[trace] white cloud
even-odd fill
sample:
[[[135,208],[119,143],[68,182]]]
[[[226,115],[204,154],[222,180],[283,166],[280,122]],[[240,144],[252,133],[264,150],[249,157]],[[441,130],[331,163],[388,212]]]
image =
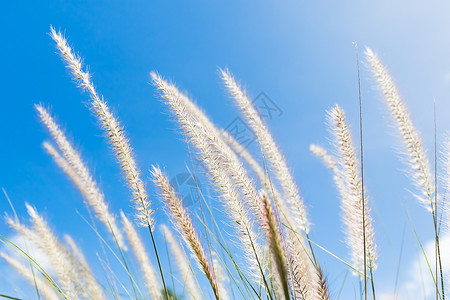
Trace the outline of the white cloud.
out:
[[[435,291],[435,287],[429,269],[435,270],[435,246],[434,240],[428,242],[423,246],[429,263],[429,267],[422,252],[420,252],[419,256],[409,264],[409,268],[407,272],[406,279],[402,282],[400,284],[397,297],[391,293],[381,293],[379,299],[382,300],[391,300],[395,299],[399,300],[416,299],[434,299]],[[450,270],[450,234],[441,235],[440,246],[441,244],[441,257],[444,270]],[[444,274],[444,278],[446,278],[446,274]]]
[[[37,262],[41,268],[51,275],[53,272],[53,268],[51,264],[51,261],[47,255],[39,248],[33,243],[22,236],[18,234],[14,235],[9,240]],[[0,249],[1,252],[4,252],[13,257],[19,259],[24,262],[23,258],[23,254],[19,253],[15,250],[15,246],[9,247],[5,245]]]
[[[444,71],[443,78],[444,82],[446,83],[450,83],[450,71],[446,71],[445,73]]]

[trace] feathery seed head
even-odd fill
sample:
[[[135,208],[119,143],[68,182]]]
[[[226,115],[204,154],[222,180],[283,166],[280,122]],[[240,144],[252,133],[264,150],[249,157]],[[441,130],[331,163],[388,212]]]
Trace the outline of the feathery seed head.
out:
[[[62,57],[80,87],[89,93],[91,102],[90,103],[92,109],[95,113],[100,124],[104,130],[115,153],[117,159],[125,175],[125,178],[132,193],[132,200],[135,204],[138,220],[140,220],[142,225],[152,228],[154,220],[152,216],[153,212],[149,207],[150,205],[144,184],[140,177],[140,172],[135,161],[133,152],[128,139],[126,137],[123,127],[111,111],[103,97],[99,95],[90,79],[89,73],[83,70],[83,65],[80,58],[74,53],[64,37],[62,36],[61,32],[57,32],[51,26],[51,36],[56,43]]]
[[[220,69],[221,76],[231,96],[234,98],[237,105],[241,110],[247,121],[253,130],[261,146],[272,166],[274,172],[284,192],[284,199],[290,207],[290,212],[283,212],[287,216],[292,216],[289,223],[299,232],[303,231],[309,233],[309,223],[304,203],[299,194],[297,186],[287,165],[286,161],[277,146],[272,136],[261,118],[259,114],[246,94],[245,90],[239,85],[227,69],[223,70]]]
[[[41,104],[36,104],[35,107],[39,114],[42,123],[46,126],[57,145],[63,156],[52,146],[45,141],[43,145],[46,150],[53,158],[57,164],[68,176],[78,188],[86,201],[86,203],[92,207],[99,220],[104,223],[108,230],[112,233],[118,244],[122,249],[126,250],[121,231],[117,228],[115,217],[109,210],[108,206],[100,189],[90,173],[89,169],[81,157],[79,153],[68,140],[64,132],[45,108]]]
[[[333,157],[329,155],[325,149],[319,145],[311,144],[310,147],[310,151],[315,155],[318,157],[322,158],[322,159],[327,167],[331,169],[335,169],[337,166],[337,165]]]
[[[280,280],[282,286],[285,300],[288,300],[290,294],[288,280],[287,262],[285,254],[282,243],[281,233],[274,215],[271,205],[270,201],[265,193],[262,193],[260,197],[260,207],[263,219],[264,228],[266,233],[267,240],[268,240],[271,252],[276,265],[277,274]]]
[[[197,287],[195,275],[192,270],[190,266],[189,260],[187,256],[185,251],[180,243],[176,239],[169,228],[165,225],[161,223],[160,228],[169,246],[172,255],[175,260],[178,269],[182,276],[181,283],[185,284],[190,297],[190,299],[202,299],[201,294]],[[223,294],[221,291],[221,296],[223,299]],[[216,266],[214,269],[216,270]]]
[[[152,299],[158,300],[163,299],[163,295],[161,293],[162,289],[158,282],[154,268],[149,258],[146,250],[142,241],[132,223],[125,215],[122,211],[120,213],[125,232],[131,247],[135,256],[136,257],[142,272],[144,276],[145,283],[150,295],[151,295]]]
[[[27,203],[26,204],[27,211],[31,218],[34,226],[34,230],[26,230],[25,232],[33,233],[27,238],[32,238],[35,243],[49,256],[55,269],[64,292],[69,299],[78,299],[84,291],[80,291],[78,285],[79,280],[77,279],[76,267],[69,258],[67,249],[60,243],[49,227],[46,221],[37,213],[36,209]]]
[[[432,212],[435,206],[435,184],[430,170],[430,166],[426,151],[423,146],[422,138],[414,126],[407,108],[396,87],[393,80],[388,71],[376,54],[370,48],[366,48],[367,59],[371,65],[372,71],[379,86],[384,95],[385,102],[389,108],[404,142],[406,149],[406,156],[410,170],[412,176],[417,189],[422,193],[416,196],[426,209]]]
[[[365,259],[370,269],[376,270],[376,245],[374,239],[374,232],[367,196],[362,194],[362,181],[360,173],[358,157],[352,141],[350,129],[346,122],[344,111],[337,105],[328,112],[329,127],[334,139],[334,144],[338,158],[339,164],[335,172],[335,179],[342,198],[342,207],[344,220],[346,227],[347,244],[352,251],[352,259],[354,266],[358,271],[362,272]],[[364,242],[366,245],[366,257],[364,257]]]
[[[51,300],[56,300],[60,299],[51,286],[47,280],[43,280],[41,277],[35,276],[30,267],[25,265],[19,261],[8,255],[6,253],[0,252],[0,256],[24,278],[32,285],[36,285],[38,287],[39,291],[46,299]]]
[[[186,243],[197,262],[201,271],[205,274],[211,285],[216,299],[220,299],[219,294],[219,288],[215,277],[203,247],[189,215],[185,210],[180,199],[178,198],[174,189],[170,185],[167,177],[163,175],[161,169],[156,166],[152,166],[151,174],[156,185],[161,191],[161,193],[170,211],[172,220]]]

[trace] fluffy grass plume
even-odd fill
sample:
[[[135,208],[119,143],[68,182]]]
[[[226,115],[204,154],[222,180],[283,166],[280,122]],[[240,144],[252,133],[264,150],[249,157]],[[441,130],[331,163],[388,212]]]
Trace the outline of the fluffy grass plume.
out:
[[[177,241],[172,232],[166,225],[162,224],[160,228],[169,247],[173,258],[179,271],[182,276],[182,280],[181,281],[185,287],[187,291],[187,295],[191,300],[198,299],[202,299],[201,294],[197,287],[195,275],[189,263],[189,260],[184,249],[182,248],[181,244]],[[221,293],[221,297],[223,298],[223,293]]]
[[[69,261],[71,261],[72,265],[75,266],[78,277],[82,283],[86,286],[87,293],[91,298],[98,299],[107,299],[102,287],[101,287],[92,271],[90,266],[87,261],[82,251],[75,242],[70,236],[66,234],[64,238],[71,251],[69,252],[68,257]]]
[[[142,241],[133,225],[123,212],[121,212],[122,223],[129,243],[138,262],[143,275],[144,280],[148,291],[152,298],[153,299],[158,300],[163,299],[163,295],[161,293],[163,290],[158,282],[154,268],[150,261]]]
[[[435,272],[436,292],[436,299],[440,295],[439,288],[437,283],[440,277],[442,298],[445,298],[444,278],[443,269],[440,251],[440,223],[438,211],[438,198],[435,184],[437,180],[437,170],[435,170],[435,176],[432,175],[429,160],[420,135],[414,126],[406,106],[401,97],[387,69],[375,53],[369,47],[366,50],[367,59],[372,67],[372,71],[384,96],[385,101],[388,106],[395,121],[399,132],[403,139],[405,147],[405,152],[414,184],[421,193],[415,195],[426,209],[432,213],[435,233],[435,264],[436,268]],[[440,272],[438,274],[438,267]]]
[[[29,215],[33,224],[33,229],[22,224],[17,220],[7,217],[6,221],[12,228],[24,236],[25,238],[44,251],[44,252],[50,259],[63,293],[68,299],[74,299],[90,297],[97,299],[106,299],[104,292],[90,268],[83,260],[85,261],[84,257],[78,247],[73,253],[61,243],[53,233],[46,221],[37,212],[32,206],[26,204]],[[84,258],[80,261],[77,256]],[[73,242],[72,249],[75,244]],[[77,255],[76,251],[80,252]]]
[[[58,166],[70,179],[75,185],[79,189],[84,186],[83,183],[80,178],[70,164],[53,145],[48,142],[43,142],[42,145],[46,152],[51,156],[54,161]],[[85,191],[83,190],[79,190],[83,193]]]
[[[47,142],[44,146],[48,152],[54,159],[55,161],[74,183],[86,200],[86,201],[93,209],[99,220],[104,223],[108,230],[112,233],[118,244],[122,249],[126,249],[121,231],[118,229],[115,216],[109,210],[108,205],[105,200],[104,195],[93,178],[87,166],[73,146],[68,140],[60,126],[56,122],[54,118],[50,114],[42,105],[35,105],[42,123],[46,126],[57,145],[59,149],[62,153],[68,166],[64,161],[52,147]]]
[[[241,157],[254,172],[257,177],[262,185],[265,186],[268,184],[266,175],[264,170],[261,166],[246,149],[246,148],[241,145],[232,135],[225,130],[222,130],[221,132],[224,140],[234,151],[236,153]]]
[[[220,299],[219,292],[219,288],[212,268],[208,259],[204,248],[193,225],[190,217],[184,208],[174,189],[170,185],[168,179],[161,171],[158,167],[154,166],[151,172],[155,183],[159,188],[169,210],[172,220],[198,264],[200,269],[205,275],[210,283],[212,289],[216,299]]]
[[[118,120],[113,114],[102,96],[98,94],[93,84],[90,79],[90,74],[83,70],[83,65],[81,59],[73,51],[62,34],[51,27],[51,36],[56,43],[58,49],[67,67],[71,72],[78,85],[89,93],[90,97],[90,105],[100,123],[107,135],[114,151],[117,159],[125,175],[126,180],[132,192],[132,201],[136,203],[135,207],[137,211],[137,218],[146,226],[152,227],[154,220],[152,216],[153,211],[149,207],[150,205],[144,184],[140,177],[140,172],[135,161],[132,149],[123,129]]]
[[[345,114],[337,105],[328,112],[329,116],[329,127],[334,139],[335,150],[338,156],[338,163],[342,173],[343,184],[345,191],[341,202],[344,220],[346,227],[345,231],[347,244],[351,251],[353,265],[359,272],[363,273],[366,261],[367,267],[372,271],[376,269],[376,260],[377,256],[374,236],[374,232],[367,196],[362,194],[362,183],[359,166],[358,158],[352,141],[350,129],[346,123]]]
[[[53,233],[46,222],[37,212],[33,207],[27,204],[27,210],[32,220],[34,226],[35,235],[29,236],[27,238],[32,238],[34,243],[44,250],[51,260],[56,272],[58,280],[63,289],[64,293],[68,299],[78,299],[80,295],[77,285],[78,281],[75,271],[76,269],[69,258],[66,250],[62,244],[58,240]]]
[[[397,127],[405,144],[405,153],[410,169],[410,174],[413,176],[414,182],[421,194],[416,196],[421,202],[430,212],[433,211],[435,206],[434,199],[435,188],[432,174],[430,170],[430,166],[426,151],[423,146],[423,142],[421,137],[414,125],[406,106],[400,95],[396,86],[386,67],[382,63],[378,56],[368,47],[366,50],[367,59],[371,65],[372,71],[379,86],[384,95],[384,99],[390,110],[392,115],[396,122]]]
[[[100,124],[104,130],[114,151],[117,160],[125,177],[127,183],[132,193],[131,201],[135,203],[136,216],[142,226],[148,226],[155,255],[157,259],[159,270],[166,296],[169,297],[166,285],[155,239],[153,234],[154,224],[153,211],[150,207],[150,203],[148,199],[148,195],[143,182],[140,176],[140,171],[137,166],[131,146],[129,141],[126,137],[124,129],[111,111],[103,97],[99,95],[90,79],[89,73],[83,69],[81,59],[74,53],[61,33],[56,31],[51,26],[51,36],[56,43],[58,49],[67,67],[71,72],[78,85],[89,93],[90,97],[90,106],[95,113]]]
[[[323,272],[322,268],[319,266],[317,269],[318,286],[317,291],[317,300],[331,300],[328,285],[327,280],[324,273]]]
[[[289,265],[289,270],[290,280],[292,287],[292,292],[298,299],[311,300],[315,299],[317,291],[317,284],[318,280],[316,274],[316,269],[313,263],[311,255],[309,254],[307,246],[304,244],[303,239],[299,238],[294,232],[288,230],[286,236],[286,254]]]
[[[288,275],[287,265],[288,265],[285,252],[283,247],[282,242],[281,232],[278,226],[269,198],[263,193],[260,198],[260,208],[262,213],[265,231],[269,246],[276,268],[275,268],[277,272],[276,275],[279,279],[283,292],[283,296],[286,300],[290,299],[290,295]]]

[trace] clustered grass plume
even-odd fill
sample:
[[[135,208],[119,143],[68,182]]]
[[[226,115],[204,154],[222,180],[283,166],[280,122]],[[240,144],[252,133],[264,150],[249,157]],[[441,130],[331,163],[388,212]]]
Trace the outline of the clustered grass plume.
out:
[[[101,288],[91,270],[78,260],[72,252],[62,244],[54,234],[43,217],[38,214],[35,208],[27,204],[27,209],[34,227],[30,228],[11,218],[7,218],[7,221],[10,226],[24,236],[25,238],[44,251],[44,252],[51,260],[61,287],[57,289],[62,295],[68,299],[72,299],[87,298],[91,297],[97,299],[106,299],[103,289]]]
[[[157,88],[161,91],[162,95],[178,120],[185,133],[196,147],[224,201],[228,212],[235,224],[238,232],[238,237],[242,245],[245,256],[250,267],[251,275],[256,281],[264,281],[264,266],[262,266],[261,251],[261,247],[258,242],[258,236],[255,231],[254,226],[254,222],[250,218],[248,209],[240,199],[238,190],[230,178],[230,169],[224,167],[223,160],[230,160],[231,153],[227,151],[228,157],[225,157],[222,152],[225,146],[219,142],[221,138],[214,135],[201,123],[200,123],[187,111],[185,102],[189,99],[181,94],[175,86],[165,81],[155,73],[151,73],[153,80]],[[249,206],[256,210],[257,218],[260,213],[256,202],[258,198],[254,198]],[[251,183],[246,186],[251,188]],[[216,144],[220,143],[220,147]],[[238,165],[238,169],[242,168]]]
[[[311,145],[309,150],[321,159],[332,172],[341,203],[345,242],[349,250],[349,263],[315,242],[307,210],[307,199],[303,199],[286,160],[247,92],[227,69],[219,71],[223,84],[256,137],[260,147],[257,155],[240,143],[233,135],[214,123],[192,99],[156,72],[150,72],[152,84],[180,127],[187,143],[195,148],[195,159],[199,160],[213,190],[206,196],[196,185],[200,211],[184,207],[181,198],[159,167],[151,166],[149,183],[157,186],[154,195],[150,193],[124,128],[104,98],[98,93],[82,60],[73,50],[61,32],[51,27],[50,34],[65,64],[79,87],[89,95],[89,106],[105,134],[125,178],[124,185],[129,187],[136,217],[129,218],[120,210],[121,223],[117,221],[113,210],[87,164],[49,110],[42,104],[34,105],[40,119],[54,141],[43,141],[43,148],[77,188],[85,200],[89,220],[77,211],[98,239],[102,250],[84,249],[77,239],[65,233],[63,243],[46,219],[31,205],[25,204],[30,220],[22,223],[12,206],[15,217],[6,216],[6,222],[28,245],[41,250],[50,261],[50,270],[46,270],[29,253],[0,234],[1,241],[14,251],[0,251],[0,256],[30,284],[39,299],[152,299],[156,300],[201,299],[335,300],[335,282],[327,279],[328,273],[320,262],[324,252],[336,258],[359,278],[360,298],[367,297],[366,286],[369,278],[372,286],[372,298],[375,299],[374,275],[378,259],[371,205],[363,184],[362,128],[361,133],[361,153],[359,159],[343,109],[337,106],[328,111],[328,125],[333,137],[331,155],[321,146]],[[435,227],[436,269],[431,275],[436,284],[436,298],[444,299],[444,279],[439,247],[438,206],[435,183],[423,143],[389,74],[376,55],[368,48],[367,56],[406,146],[406,154],[415,184],[420,191],[419,200],[432,212]],[[447,190],[450,185],[450,142],[448,140],[443,162],[445,173],[442,178]],[[150,235],[150,241],[142,236],[136,223],[144,226]],[[149,201],[159,195],[166,209],[158,207],[158,201]],[[107,239],[102,229],[95,225],[100,222],[106,227]],[[199,167],[192,165],[195,183]],[[446,205],[446,219],[450,219],[450,206]],[[100,267],[91,260],[94,252]],[[317,200],[312,207],[324,205]],[[164,216],[155,223],[156,214]],[[0,292],[0,297],[18,299],[4,295]],[[149,242],[153,251],[147,252]],[[110,246],[111,237],[116,246]],[[166,255],[160,256],[163,248]]]
[[[299,230],[309,233],[309,222],[307,218],[306,210],[303,201],[300,197],[297,186],[293,178],[284,158],[281,154],[276,144],[260,116],[245,93],[228,70],[221,70],[221,75],[225,84],[228,89],[230,94],[234,99],[254,131],[260,144],[271,163],[275,174],[283,189],[284,193],[283,201],[287,200],[291,208],[291,212],[294,217],[292,221],[293,225]],[[283,214],[290,215],[287,211]]]
[[[320,300],[330,300],[329,291],[327,280],[325,275],[321,267],[319,266],[317,270],[318,282],[318,287],[317,292],[318,290],[317,299]]]
[[[303,237],[298,234],[304,232],[309,240],[309,222],[303,200],[300,196],[298,189],[285,160],[278,148],[272,136],[255,108],[244,91],[236,81],[228,70],[220,70],[222,78],[226,87],[245,117],[248,123],[257,137],[263,151],[263,156],[267,158],[271,165],[274,173],[283,191],[281,195],[270,180],[269,185],[268,194],[273,197],[282,220],[287,227],[293,234],[288,235],[287,237],[292,248],[295,249],[295,254],[290,255],[293,269],[297,271],[298,278],[301,277],[297,282],[302,282],[301,287],[297,286],[296,291],[301,289],[304,296],[310,289],[310,295],[315,288],[316,280],[311,274],[313,269],[317,268],[313,253],[303,246]]]

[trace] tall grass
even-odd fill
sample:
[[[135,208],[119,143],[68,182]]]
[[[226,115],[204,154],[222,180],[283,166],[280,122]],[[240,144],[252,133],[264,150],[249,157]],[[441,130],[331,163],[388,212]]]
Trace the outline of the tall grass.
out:
[[[364,186],[361,98],[360,103],[360,152],[354,141],[344,111],[337,105],[326,112],[331,136],[332,153],[319,146],[311,145],[310,149],[331,171],[340,196],[345,242],[349,251],[348,257],[340,258],[314,241],[305,199],[301,195],[288,164],[270,131],[245,91],[228,69],[219,71],[224,85],[255,135],[262,152],[254,156],[230,134],[214,124],[195,102],[155,71],[149,74],[161,100],[173,116],[197,156],[205,167],[203,171],[214,190],[212,196],[220,201],[208,201],[197,184],[196,191],[201,207],[201,216],[186,208],[169,179],[158,166],[151,167],[149,176],[165,206],[165,212],[173,227],[155,222],[155,214],[161,213],[153,201],[158,195],[150,194],[124,127],[94,86],[86,67],[62,34],[51,26],[50,35],[77,85],[89,95],[89,106],[102,129],[124,176],[124,184],[129,187],[136,214],[131,218],[120,212],[122,222],[118,222],[101,189],[79,152],[67,138],[65,132],[43,104],[35,107],[41,121],[48,130],[55,144],[44,142],[43,147],[78,189],[85,200],[90,219],[84,219],[98,238],[102,251],[96,255],[104,274],[93,271],[92,251],[84,252],[73,238],[66,235],[64,244],[46,220],[33,206],[26,204],[31,225],[7,216],[7,224],[48,256],[53,270],[47,272],[28,254],[2,235],[2,242],[19,255],[0,253],[1,257],[36,289],[38,297],[49,299],[224,299],[274,299],[326,300],[339,298],[330,289],[326,271],[315,252],[323,250],[345,264],[363,288],[360,297],[368,297],[367,281],[371,282],[372,292],[369,296],[375,299],[374,277],[378,259],[371,205]],[[436,189],[436,182],[421,138],[413,125],[406,107],[386,69],[374,52],[368,49],[367,58],[405,144],[405,152],[413,181],[417,188],[416,198],[431,212],[435,232],[436,270],[430,272],[436,283],[436,298],[445,299],[443,270],[440,253],[440,215],[438,209],[444,209],[447,220],[450,209],[441,205]],[[444,153],[446,172],[443,177],[448,188],[450,180],[450,152],[448,148]],[[135,224],[146,227],[150,236],[141,236]],[[106,227],[107,237],[96,226],[97,219]],[[161,258],[164,249],[167,254],[167,262]],[[196,170],[192,170],[196,184]],[[163,238],[157,240],[158,232]]]

